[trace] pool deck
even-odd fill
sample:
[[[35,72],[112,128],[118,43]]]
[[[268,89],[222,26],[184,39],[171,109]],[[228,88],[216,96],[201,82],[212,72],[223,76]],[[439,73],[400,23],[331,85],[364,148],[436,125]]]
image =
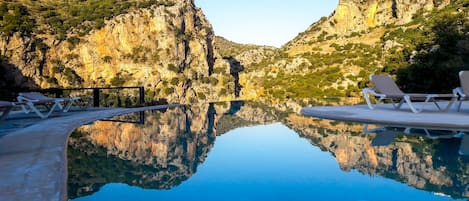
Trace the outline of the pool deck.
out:
[[[14,200],[23,201],[63,201],[67,200],[67,167],[66,150],[68,137],[74,129],[83,125],[91,123],[98,120],[124,114],[148,110],[154,110],[180,106],[181,105],[169,105],[127,109],[125,108],[103,109],[94,109],[87,111],[71,112],[53,116],[43,120],[39,118],[25,118],[20,115],[12,114],[10,119],[4,121],[0,121],[0,125],[25,124],[24,127],[4,129],[0,131],[0,201],[10,201]]]
[[[366,105],[342,106],[307,107],[302,109],[301,113],[306,116],[314,117],[333,120],[365,123],[385,125],[394,125],[416,127],[450,129],[460,129],[465,130],[469,129],[469,102],[463,102],[461,111],[457,113],[455,104],[448,112],[442,112],[437,109],[435,105],[427,104],[422,112],[418,113],[412,113],[407,105],[403,105],[401,109],[394,109],[391,104],[386,104],[378,105],[374,110],[370,110]],[[447,103],[443,102],[441,106],[445,107]],[[417,107],[422,104],[416,103]]]

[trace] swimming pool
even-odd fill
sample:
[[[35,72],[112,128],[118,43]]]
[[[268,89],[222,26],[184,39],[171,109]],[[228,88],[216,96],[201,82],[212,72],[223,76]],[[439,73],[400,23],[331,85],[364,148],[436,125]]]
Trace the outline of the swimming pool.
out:
[[[304,117],[295,113],[282,111],[259,103],[245,102],[229,102],[179,107],[162,111],[149,111],[121,116],[98,122],[78,128],[70,137],[68,145],[68,195],[71,200],[353,200],[442,200],[465,199],[469,198],[469,158],[459,152],[465,134],[457,131],[438,131],[368,125],[365,130],[362,124],[338,122]],[[428,136],[428,132],[437,134]]]

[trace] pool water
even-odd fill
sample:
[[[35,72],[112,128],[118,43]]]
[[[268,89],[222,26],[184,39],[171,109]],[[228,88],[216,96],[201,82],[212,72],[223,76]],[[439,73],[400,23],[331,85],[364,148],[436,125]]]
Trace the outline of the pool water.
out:
[[[379,146],[372,145],[378,140],[380,129],[373,125],[366,126],[377,130],[375,134],[363,131],[363,125],[309,118],[255,103],[231,102],[170,109],[163,111],[148,111],[144,113],[126,115],[79,128],[72,135],[69,141],[68,154],[69,165],[68,194],[71,200],[276,200],[444,200],[465,199],[469,198],[468,157],[459,153],[464,133],[456,133],[451,137],[438,138],[434,136],[430,139],[421,134],[415,135],[399,130],[393,142],[385,143],[381,140]]]

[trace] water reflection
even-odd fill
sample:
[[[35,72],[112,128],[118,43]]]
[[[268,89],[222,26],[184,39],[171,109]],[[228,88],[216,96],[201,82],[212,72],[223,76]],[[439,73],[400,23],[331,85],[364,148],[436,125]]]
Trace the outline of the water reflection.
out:
[[[68,194],[71,199],[93,194],[107,184],[114,183],[126,184],[146,189],[173,189],[180,186],[192,177],[207,158],[213,147],[224,146],[215,144],[216,138],[236,129],[279,122],[313,145],[324,152],[331,153],[341,170],[346,173],[356,171],[366,175],[375,175],[405,183],[415,188],[446,195],[456,198],[469,198],[469,169],[467,155],[467,135],[460,132],[409,128],[387,127],[368,125],[363,130],[363,125],[309,118],[293,113],[285,112],[259,103],[245,102],[230,102],[177,108],[164,111],[148,111],[143,113],[126,115],[114,118],[109,121],[100,121],[77,129],[69,139],[68,155],[69,165]],[[286,162],[278,161],[284,169],[283,174],[293,171]],[[247,136],[241,143],[262,143],[262,139],[255,141]],[[285,145],[277,147],[297,146],[285,139]],[[334,168],[322,163],[318,163],[325,168]],[[262,161],[269,160],[264,157],[256,160]],[[271,152],[277,154],[276,159],[283,153]],[[264,167],[272,170],[277,167]],[[312,157],[309,162],[315,163]]]
[[[402,138],[402,135],[410,136],[423,137],[434,140],[439,139],[447,139],[458,138],[460,139],[459,154],[465,156],[469,155],[469,138],[467,130],[455,129],[426,128],[416,128],[400,126],[383,126],[371,129],[369,129],[369,125],[365,123],[363,131],[366,135],[367,134],[373,133],[377,135],[373,138],[371,145],[374,146],[386,146],[392,144],[396,138]]]

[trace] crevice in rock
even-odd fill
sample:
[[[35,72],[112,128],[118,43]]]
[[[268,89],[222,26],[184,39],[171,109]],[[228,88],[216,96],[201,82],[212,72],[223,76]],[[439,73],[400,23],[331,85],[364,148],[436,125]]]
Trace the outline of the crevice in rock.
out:
[[[235,97],[238,98],[239,96],[243,86],[239,83],[239,73],[243,71],[244,69],[244,67],[238,60],[231,56],[227,57],[222,57],[229,62],[230,68],[230,75],[232,75],[235,80],[234,81]]]
[[[398,18],[397,9],[397,0],[393,0],[392,3],[392,7],[391,5],[392,11],[392,17],[394,18]]]

